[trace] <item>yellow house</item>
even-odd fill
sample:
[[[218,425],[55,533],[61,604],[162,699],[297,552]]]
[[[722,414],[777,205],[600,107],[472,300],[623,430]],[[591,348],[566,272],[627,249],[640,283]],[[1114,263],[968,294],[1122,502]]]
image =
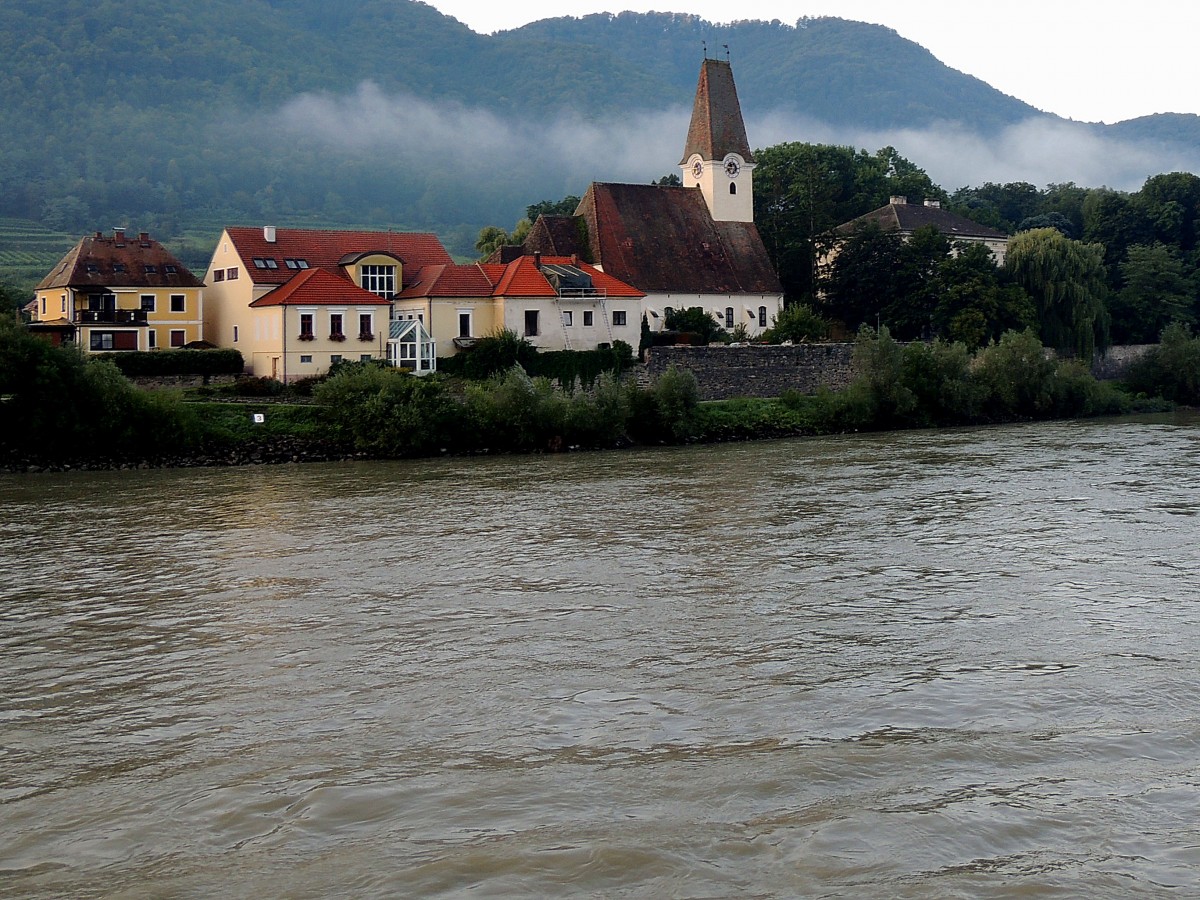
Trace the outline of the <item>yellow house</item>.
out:
[[[86,352],[132,351],[182,347],[203,339],[203,284],[173,254],[143,231],[134,238],[117,228],[111,237],[99,232],[80,240],[37,286],[30,330],[48,335],[55,344],[76,341]]]
[[[434,349],[425,327],[393,328],[392,301],[425,267],[452,264],[451,257],[434,234],[266,228],[227,227],[218,241],[207,274],[205,332],[216,345],[240,350],[250,373],[287,382],[324,373],[339,360],[387,359],[420,372],[431,369]]]

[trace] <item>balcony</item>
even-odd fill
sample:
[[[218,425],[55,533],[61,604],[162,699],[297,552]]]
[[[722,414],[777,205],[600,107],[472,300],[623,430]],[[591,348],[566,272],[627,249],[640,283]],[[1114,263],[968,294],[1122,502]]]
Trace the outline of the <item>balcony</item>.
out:
[[[602,300],[606,299],[607,293],[606,289],[602,288],[588,287],[560,287],[557,292],[559,300],[589,300],[598,299]]]
[[[82,324],[138,325],[147,325],[147,311],[142,309],[107,309],[105,310],[78,310],[77,315],[77,323]]]

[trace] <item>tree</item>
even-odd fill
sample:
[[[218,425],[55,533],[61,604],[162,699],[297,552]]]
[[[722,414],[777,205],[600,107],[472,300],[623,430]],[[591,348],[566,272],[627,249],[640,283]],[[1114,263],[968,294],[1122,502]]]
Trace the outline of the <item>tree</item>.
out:
[[[1036,302],[1041,340],[1060,352],[1090,360],[1095,350],[1107,348],[1109,337],[1109,315],[1105,303],[1107,291],[1103,245],[1070,240],[1052,227],[1019,233],[1010,240],[1005,265],[1007,270]]]
[[[526,207],[526,219],[533,224],[541,215],[556,216],[568,216],[573,215],[580,202],[580,197],[573,195],[568,195],[558,202],[544,200]]]
[[[651,182],[652,185],[665,186],[682,186],[682,181],[679,175],[674,173],[663,176],[657,180]]]
[[[939,275],[940,293],[933,317],[935,333],[948,340],[961,343],[971,350],[980,348],[1010,330],[1023,331],[1036,325],[1036,311],[1033,301],[1023,289],[1013,283],[1003,270],[997,267],[994,257],[986,245],[976,242],[959,242],[955,252],[941,263]]]
[[[1130,247],[1120,270],[1123,287],[1112,299],[1112,330],[1115,341],[1125,343],[1151,343],[1157,341],[1164,328],[1172,322],[1193,324],[1192,293],[1178,250],[1160,243],[1148,245],[1135,245]]]

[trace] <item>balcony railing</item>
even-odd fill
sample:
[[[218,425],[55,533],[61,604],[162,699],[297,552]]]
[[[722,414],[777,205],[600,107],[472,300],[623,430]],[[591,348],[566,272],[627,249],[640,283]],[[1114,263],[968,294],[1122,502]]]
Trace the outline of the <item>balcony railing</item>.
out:
[[[569,288],[565,287],[558,290],[558,295],[559,299],[605,299],[607,294],[606,289],[602,288],[588,287]]]
[[[147,311],[140,309],[111,309],[107,310],[79,310],[77,321],[81,324],[147,325]]]

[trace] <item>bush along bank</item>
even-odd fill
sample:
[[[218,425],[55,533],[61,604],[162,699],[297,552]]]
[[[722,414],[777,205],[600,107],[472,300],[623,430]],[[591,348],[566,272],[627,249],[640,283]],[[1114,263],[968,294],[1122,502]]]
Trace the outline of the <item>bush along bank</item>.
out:
[[[312,388],[313,405],[272,410],[267,427],[251,428],[246,408],[181,402],[179,396],[137,391],[107,360],[91,359],[31,339],[13,342],[0,330],[0,464],[16,470],[41,467],[135,467],[159,465],[213,465],[357,458],[397,458],[452,454],[555,451],[734,440],[1117,414],[1170,405],[1135,400],[1110,383],[1096,381],[1079,363],[1048,358],[1034,333],[1010,333],[972,355],[960,343],[897,344],[884,329],[859,334],[854,351],[854,379],[847,390],[806,395],[789,392],[776,399],[700,403],[694,377],[671,368],[645,387],[611,372],[598,375],[590,389],[527,374],[519,365],[474,383],[439,374],[420,378],[400,370],[363,363],[348,364]]]

